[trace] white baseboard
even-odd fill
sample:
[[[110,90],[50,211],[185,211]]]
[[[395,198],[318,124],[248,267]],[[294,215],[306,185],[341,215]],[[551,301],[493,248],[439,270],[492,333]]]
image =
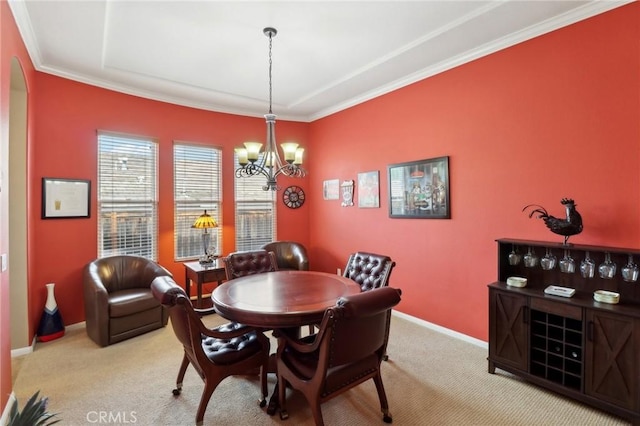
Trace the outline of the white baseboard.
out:
[[[16,398],[14,392],[11,392],[8,399],[7,403],[3,410],[2,415],[0,418],[0,425],[4,425],[8,424],[9,419],[9,415],[13,406],[13,405],[17,403]]]
[[[26,355],[33,352],[37,339],[35,335],[30,346],[21,348],[13,349],[11,351],[11,357],[13,358],[21,356]],[[83,320],[83,322],[76,323],[65,327],[65,331],[69,331],[81,328],[85,328],[86,324]],[[3,425],[5,423],[0,422],[0,425]]]
[[[472,337],[438,325],[406,314],[404,313],[393,310],[391,315],[397,316],[404,319],[416,324],[430,329],[444,334],[467,342],[483,348],[488,350],[488,343],[486,342]]]

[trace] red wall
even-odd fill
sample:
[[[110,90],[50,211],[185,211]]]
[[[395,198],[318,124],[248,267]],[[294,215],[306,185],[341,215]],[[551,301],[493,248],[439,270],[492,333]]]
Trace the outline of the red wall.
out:
[[[488,327],[487,284],[497,279],[496,238],[505,237],[560,241],[561,237],[549,232],[542,221],[530,218],[521,209],[529,203],[543,204],[553,215],[565,215],[559,201],[564,197],[575,198],[586,229],[571,242],[640,248],[640,207],[639,4],[634,3],[475,61],[310,124],[310,138],[315,149],[310,177],[310,193],[313,255],[322,270],[335,271],[353,250],[369,250],[390,254],[397,262],[390,284],[403,289],[403,300],[397,310],[486,341]],[[395,219],[388,218],[387,166],[391,164],[450,155],[451,220]],[[322,200],[322,181],[326,179],[357,179],[357,172],[381,170],[381,209],[340,208],[339,202]]]
[[[223,147],[223,253],[235,250],[233,188],[233,148],[248,140],[265,140],[266,126],[263,118],[252,118],[197,110],[139,98],[106,90],[37,72],[35,90],[39,96],[35,104],[36,126],[36,139],[33,145],[34,168],[30,175],[31,203],[35,218],[30,246],[33,256],[30,265],[30,285],[33,290],[30,309],[33,324],[37,324],[46,296],[44,283],[56,282],[56,298],[65,324],[84,321],[81,274],[83,266],[97,257],[97,200],[96,189],[97,167],[97,142],[96,129],[157,137],[159,149],[159,262],[173,273],[177,282],[184,284],[184,267],[173,259],[173,140],[197,142]],[[91,215],[89,219],[41,220],[39,214],[41,203],[41,179],[45,177],[88,178],[92,180]],[[296,210],[285,209],[278,193],[278,238],[283,239],[296,239],[308,245],[308,217],[306,204]],[[278,121],[277,130],[279,137],[296,140],[306,147],[308,126],[304,123]],[[283,186],[289,181],[281,180],[279,184]]]

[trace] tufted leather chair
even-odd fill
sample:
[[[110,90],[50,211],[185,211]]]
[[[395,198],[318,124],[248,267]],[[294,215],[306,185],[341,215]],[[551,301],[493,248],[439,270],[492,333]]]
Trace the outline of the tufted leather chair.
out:
[[[172,326],[177,338],[183,346],[184,354],[177,378],[177,386],[172,393],[177,396],[181,393],[183,380],[187,367],[191,364],[203,380],[205,384],[196,415],[196,425],[202,425],[205,411],[212,394],[220,382],[230,375],[247,374],[260,368],[262,398],[259,406],[266,406],[267,384],[267,371],[270,347],[269,339],[253,328],[235,323],[223,325],[210,330],[202,323],[199,314],[209,313],[212,309],[206,310],[194,309],[184,290],[174,282],[171,277],[158,277],[151,284],[152,295],[164,306],[168,308]]]
[[[263,250],[274,252],[279,270],[309,270],[309,261],[307,251],[303,244],[293,241],[276,241],[265,244],[262,248]]]
[[[388,256],[373,253],[361,252],[351,254],[343,272],[343,276],[349,278],[358,283],[361,287],[361,291],[368,291],[375,288],[383,287],[388,285],[390,276],[392,271],[395,266],[395,262]]]
[[[239,251],[231,253],[224,258],[225,269],[227,280],[254,274],[274,271],[278,270],[277,262],[274,253],[263,250],[257,250],[253,251]]]
[[[158,276],[171,276],[170,272],[155,262],[140,256],[120,255],[97,259],[86,265],[83,271],[83,294],[85,307],[86,329],[87,334],[94,342],[103,347],[147,332],[165,326],[168,320],[168,313],[153,296],[150,289],[151,282]]]
[[[392,421],[380,371],[380,366],[388,341],[391,313],[391,309],[400,302],[401,291],[389,286],[354,295],[340,298],[334,306],[326,310],[318,333],[298,340],[292,332],[282,331],[279,340],[276,358],[279,381],[278,392],[282,420],[288,418],[285,396],[287,385],[302,392],[310,405],[316,426],[324,425],[320,404],[370,379],[374,380],[376,386],[384,421],[388,423]]]

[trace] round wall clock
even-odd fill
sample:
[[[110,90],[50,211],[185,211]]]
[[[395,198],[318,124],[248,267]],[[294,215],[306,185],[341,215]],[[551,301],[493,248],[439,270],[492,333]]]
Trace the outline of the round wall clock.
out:
[[[305,199],[305,194],[302,188],[295,186],[289,186],[284,190],[283,195],[283,201],[286,206],[293,209],[299,208],[304,203]]]

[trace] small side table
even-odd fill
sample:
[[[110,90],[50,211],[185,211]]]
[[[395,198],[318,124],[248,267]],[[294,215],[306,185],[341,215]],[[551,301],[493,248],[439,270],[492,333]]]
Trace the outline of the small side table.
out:
[[[195,307],[198,308],[203,308],[208,306],[203,306],[203,299],[202,288],[204,283],[211,282],[215,282],[219,285],[226,280],[226,273],[224,267],[224,263],[222,258],[219,258],[208,264],[201,264],[197,261],[189,262],[184,263],[185,271],[185,281],[186,293],[189,298],[191,298],[191,284],[197,284],[196,300]]]

